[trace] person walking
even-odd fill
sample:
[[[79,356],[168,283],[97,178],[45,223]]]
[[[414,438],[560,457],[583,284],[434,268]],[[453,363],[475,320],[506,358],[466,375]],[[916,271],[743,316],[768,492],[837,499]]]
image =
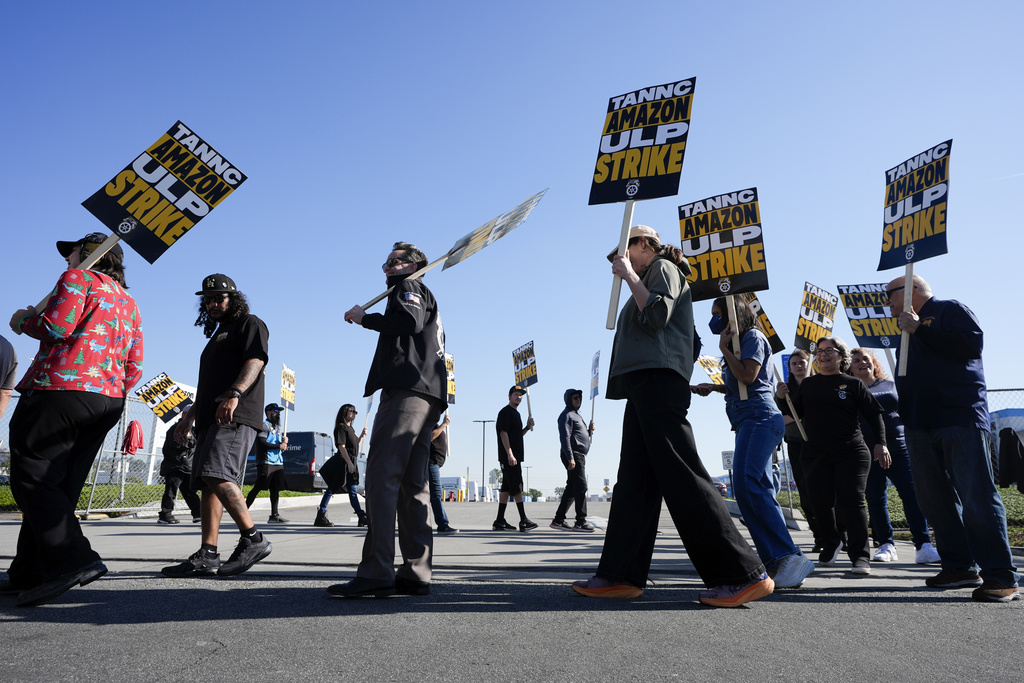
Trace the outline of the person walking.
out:
[[[595,527],[587,521],[587,481],[585,468],[587,455],[591,444],[590,440],[595,427],[593,421],[588,425],[579,413],[583,395],[582,390],[568,389],[564,395],[565,407],[558,417],[557,424],[560,448],[560,458],[567,471],[567,482],[550,527],[562,530],[594,533]],[[575,504],[575,523],[571,526],[565,522],[570,504]]]

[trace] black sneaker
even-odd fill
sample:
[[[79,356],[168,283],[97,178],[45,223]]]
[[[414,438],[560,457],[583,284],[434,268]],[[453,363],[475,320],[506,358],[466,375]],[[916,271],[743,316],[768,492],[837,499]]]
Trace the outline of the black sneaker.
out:
[[[219,554],[201,549],[180,564],[162,568],[161,573],[166,576],[173,578],[182,578],[214,574],[221,565]]]
[[[495,520],[492,525],[492,530],[497,531],[512,531],[516,530],[516,527],[510,524],[505,520]]]
[[[272,549],[271,542],[261,533],[260,540],[255,542],[250,538],[242,537],[228,561],[222,564],[217,572],[218,576],[233,576],[243,573],[270,554]]]
[[[197,514],[193,514],[192,517],[192,522],[195,523],[201,523],[202,520],[201,515]]]
[[[289,520],[282,517],[278,514],[272,514],[268,519],[268,523],[275,524],[283,524],[288,523]]]
[[[833,566],[836,562],[842,548],[842,544],[840,543],[829,544],[825,543],[819,555],[819,564],[823,566]]]
[[[981,587],[983,584],[981,577],[976,573],[971,571],[951,571],[943,570],[936,575],[925,580],[927,586],[940,589],[971,587]]]
[[[459,533],[459,530],[450,526],[446,526],[438,529],[436,533],[443,535],[448,535],[455,534]]]
[[[583,523],[578,522],[572,527],[572,531],[579,532],[595,532],[595,527],[585,520]]]
[[[526,532],[538,528],[538,524],[528,519],[524,519],[519,522],[519,532]]]
[[[553,520],[549,526],[554,529],[560,530],[569,531],[574,528],[564,520]]]
[[[158,517],[157,524],[177,524],[180,522],[173,515],[172,513],[168,512],[167,513],[161,512]]]

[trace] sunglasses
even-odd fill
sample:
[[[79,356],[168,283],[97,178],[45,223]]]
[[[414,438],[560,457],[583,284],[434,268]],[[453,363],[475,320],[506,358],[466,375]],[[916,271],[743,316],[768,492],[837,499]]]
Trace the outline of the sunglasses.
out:
[[[413,259],[409,259],[404,257],[390,257],[382,266],[382,270],[386,270],[389,268],[394,267],[402,263],[414,263]]]

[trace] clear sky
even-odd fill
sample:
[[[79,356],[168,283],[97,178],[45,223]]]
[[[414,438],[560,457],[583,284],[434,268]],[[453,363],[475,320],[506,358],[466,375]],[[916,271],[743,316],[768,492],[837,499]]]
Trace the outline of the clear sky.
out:
[[[756,185],[759,191],[770,286],[759,298],[785,342],[792,344],[804,281],[836,292],[836,285],[889,281],[898,271],[878,272],[885,169],[952,137],[947,254],[916,265],[940,298],[957,298],[975,310],[986,332],[985,361],[990,388],[1024,387],[1013,283],[1021,261],[1020,215],[1014,207],[1024,188],[1020,38],[1024,7],[1020,2],[703,3],[667,2],[175,2],[40,2],[5,3],[0,13],[5,161],[0,168],[4,216],[4,316],[42,298],[65,266],[53,243],[105,228],[79,205],[180,118],[249,176],[245,184],[152,266],[129,250],[127,278],[143,314],[146,345],[144,381],[161,372],[193,385],[204,337],[194,323],[200,280],[214,271],[230,274],[271,329],[267,400],[276,400],[282,362],[297,372],[297,411],[289,415],[289,429],[330,432],[338,405],[351,401],[365,415],[364,383],[377,335],[343,322],[343,312],[384,290],[380,266],[395,240],[414,241],[433,260],[457,239],[541,189],[552,188],[524,225],[463,263],[425,278],[440,304],[458,382],[446,476],[481,474],[481,426],[471,420],[495,418],[513,381],[512,350],[534,340],[540,381],[530,391],[537,429],[526,437],[530,485],[549,494],[564,482],[554,427],[566,387],[588,389],[592,356],[600,349],[602,396],[613,334],[603,328],[612,279],[605,254],[618,242],[622,205],[586,205],[608,97],[696,76],[691,127],[678,196],[637,203],[635,218],[678,245],[677,205]],[[616,476],[623,402],[597,400],[595,444],[587,466],[592,492]],[[712,476],[722,473],[720,452],[733,446],[721,397],[695,398],[691,416],[699,449]],[[710,301],[693,307],[707,349],[717,348],[707,326]],[[497,466],[493,425],[486,425],[486,469]],[[26,365],[37,345],[19,336],[11,340]],[[836,333],[853,341],[845,316],[839,313]]]

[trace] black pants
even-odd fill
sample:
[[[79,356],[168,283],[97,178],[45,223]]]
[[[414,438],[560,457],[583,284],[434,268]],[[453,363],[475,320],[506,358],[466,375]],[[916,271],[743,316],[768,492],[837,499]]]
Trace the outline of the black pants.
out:
[[[23,515],[16,553],[9,570],[10,579],[14,584],[31,586],[77,570],[100,559],[83,534],[75,511],[90,468],[110,430],[117,425],[124,407],[124,400],[86,391],[28,391],[21,396],[10,424],[11,468],[11,486],[13,495]]]
[[[803,451],[806,477],[812,510],[816,520],[821,543],[830,545],[840,543],[842,525],[846,527],[848,554],[850,560],[871,559],[868,541],[868,520],[865,502],[865,490],[871,457],[866,445],[861,441],[857,443],[821,451],[808,447]]]
[[[712,482],[698,455],[691,428],[686,418],[691,396],[688,382],[674,370],[637,370],[623,376],[627,397],[623,420],[620,462],[603,550],[597,573],[600,577],[644,588],[647,581],[663,498],[695,569],[708,587],[724,584],[744,584],[760,576],[764,569],[756,555],[738,531],[717,488]]]
[[[581,453],[574,453],[573,458],[576,466],[571,470],[567,470],[567,483],[554,517],[554,521],[564,521],[571,503],[575,502],[576,521],[579,525],[586,521],[587,513],[587,500],[586,496],[588,487],[585,471],[585,455]]]
[[[800,507],[814,538],[816,545],[821,543],[817,528],[817,523],[810,500],[811,493],[806,480],[806,466],[805,462],[806,456],[805,442],[799,436],[794,439],[786,439],[789,459],[800,498],[801,503]]]
[[[161,508],[162,512],[168,514],[173,511],[179,489],[193,517],[200,517],[200,498],[191,486],[191,473],[175,472],[164,476],[165,482],[165,488]]]

